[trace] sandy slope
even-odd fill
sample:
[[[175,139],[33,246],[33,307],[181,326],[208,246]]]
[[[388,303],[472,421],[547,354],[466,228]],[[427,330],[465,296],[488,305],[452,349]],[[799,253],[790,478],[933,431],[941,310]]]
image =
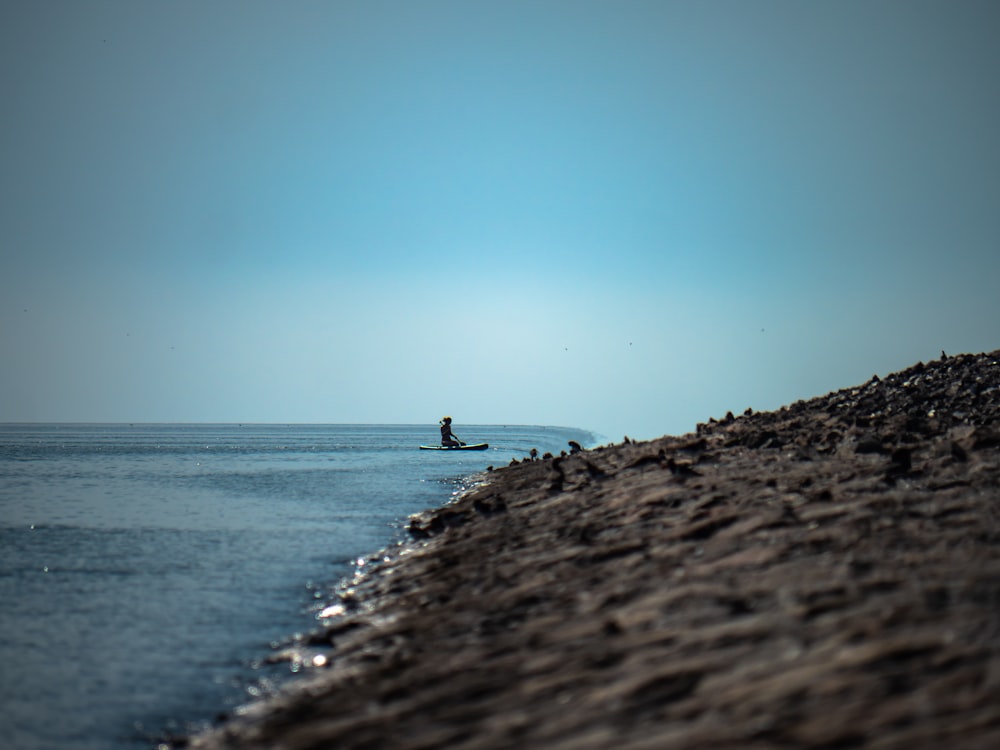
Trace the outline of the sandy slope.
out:
[[[412,519],[413,543],[390,552],[388,559],[341,593],[344,611],[301,648],[302,658],[329,656],[327,667],[310,669],[283,694],[190,741],[194,748],[777,748],[781,747],[1000,748],[1000,353],[951,357],[771,413],[739,416],[700,426],[697,434],[615,446],[497,469],[489,482],[452,505]]]

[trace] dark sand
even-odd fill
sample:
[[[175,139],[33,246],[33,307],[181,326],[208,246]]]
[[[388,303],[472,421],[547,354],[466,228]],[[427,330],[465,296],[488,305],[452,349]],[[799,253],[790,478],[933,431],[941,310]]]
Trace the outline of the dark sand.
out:
[[[298,648],[300,658],[328,654],[328,666],[310,669],[283,692],[189,742],[192,748],[686,748],[1000,748],[1000,352],[943,359],[773,412],[712,421],[694,434],[623,444],[495,470],[487,483],[452,505],[413,518],[414,542],[394,550],[342,595],[345,612]]]

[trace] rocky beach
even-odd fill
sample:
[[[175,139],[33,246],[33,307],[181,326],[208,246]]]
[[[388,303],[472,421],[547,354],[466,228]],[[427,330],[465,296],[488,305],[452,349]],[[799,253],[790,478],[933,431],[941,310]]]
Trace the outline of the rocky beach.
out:
[[[1000,748],[1000,357],[997,353],[948,356],[772,412],[729,414],[698,426],[694,433],[527,460],[496,468],[453,504],[410,518],[410,541],[369,558],[326,609],[322,627],[277,656],[301,664],[301,675],[271,698],[248,706],[210,730],[174,744],[200,750],[242,749],[617,748]]]

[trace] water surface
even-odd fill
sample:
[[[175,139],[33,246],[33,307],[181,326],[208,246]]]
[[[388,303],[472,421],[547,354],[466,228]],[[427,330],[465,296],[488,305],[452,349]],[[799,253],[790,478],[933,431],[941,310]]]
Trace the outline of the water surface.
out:
[[[492,444],[486,452],[418,451],[416,445],[435,441],[437,427],[312,425],[0,425],[0,737],[17,750],[135,750],[149,747],[164,733],[183,731],[245,701],[263,679],[258,664],[272,645],[313,627],[317,600],[352,569],[352,561],[394,541],[407,514],[445,503],[475,472],[522,457],[532,448],[558,453],[570,439],[591,445],[594,437],[580,430],[538,427],[462,427],[462,437]]]

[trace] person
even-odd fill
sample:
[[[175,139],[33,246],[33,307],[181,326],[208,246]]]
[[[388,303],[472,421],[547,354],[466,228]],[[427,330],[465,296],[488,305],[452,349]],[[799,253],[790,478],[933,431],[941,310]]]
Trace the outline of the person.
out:
[[[440,421],[441,429],[441,440],[442,446],[449,447],[458,447],[466,444],[462,442],[451,432],[451,425],[452,419],[450,416],[446,416]]]

